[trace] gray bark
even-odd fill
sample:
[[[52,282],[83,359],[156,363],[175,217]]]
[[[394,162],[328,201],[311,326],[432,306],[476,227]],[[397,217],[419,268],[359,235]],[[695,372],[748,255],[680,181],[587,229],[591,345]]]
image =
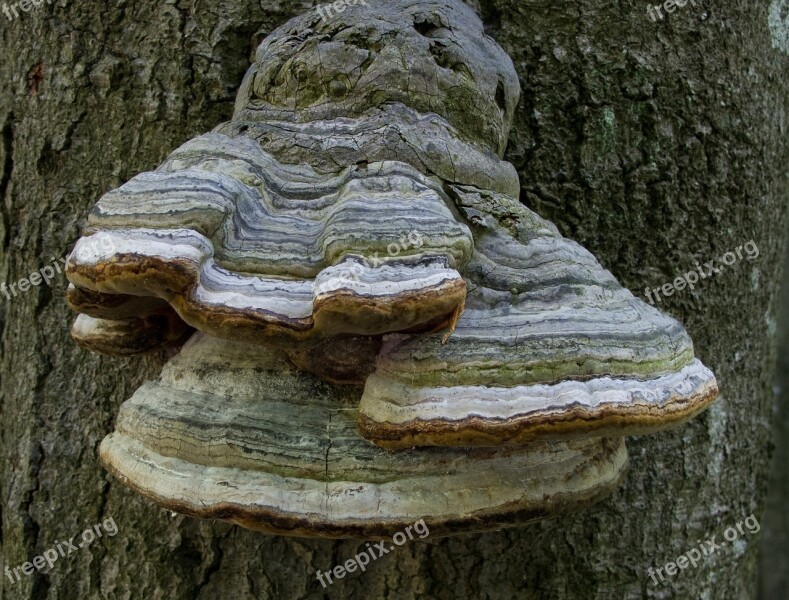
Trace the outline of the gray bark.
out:
[[[0,575],[1,598],[480,598],[501,599],[748,598],[756,595],[758,535],[747,535],[656,587],[646,569],[661,566],[753,513],[761,519],[767,483],[777,294],[789,179],[786,120],[789,97],[787,22],[779,0],[729,0],[685,6],[653,24],[642,3],[550,2],[531,0],[487,0],[480,5],[490,32],[513,58],[524,90],[507,157],[521,173],[522,201],[592,251],[627,286],[638,295],[754,239],[761,255],[663,300],[660,306],[684,322],[695,342],[698,356],[717,374],[723,395],[710,410],[680,430],[628,441],[632,467],[618,494],[582,513],[520,529],[408,544],[323,591],[313,574],[350,559],[364,543],[292,539],[262,535],[229,525],[175,517],[112,481],[96,462],[97,443],[110,431],[119,406],[142,381],[156,377],[166,357],[106,359],[79,349],[67,336],[72,317],[64,301],[65,277],[2,301],[0,444],[2,451],[2,566],[13,568],[111,516],[120,531],[60,559],[49,573],[35,573],[14,584]],[[159,164],[176,146],[229,118],[236,90],[257,44],[275,26],[310,7],[308,2],[226,3],[59,0],[9,20],[0,12],[0,81],[1,281],[14,282],[69,252],[89,208],[102,193]]]
[[[778,352],[772,429],[773,436],[770,479],[763,520],[764,531],[761,543],[759,559],[759,600],[775,600],[783,598],[789,586],[789,513],[785,507],[789,494],[789,479],[787,475],[787,464],[789,464],[789,245],[784,256],[783,275],[779,303],[778,321],[779,325],[777,348]]]

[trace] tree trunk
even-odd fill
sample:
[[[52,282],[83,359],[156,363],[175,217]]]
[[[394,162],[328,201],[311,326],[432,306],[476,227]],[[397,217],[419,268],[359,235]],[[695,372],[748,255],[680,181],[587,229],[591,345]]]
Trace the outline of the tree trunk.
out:
[[[16,582],[0,576],[2,598],[490,598],[747,598],[756,596],[758,533],[744,535],[657,586],[646,572],[678,557],[752,514],[761,519],[767,483],[777,295],[789,175],[785,125],[789,103],[789,23],[781,0],[690,2],[653,23],[643,3],[490,0],[479,3],[489,31],[513,58],[524,89],[507,157],[520,171],[523,202],[588,248],[637,296],[753,240],[761,253],[755,261],[743,260],[658,305],[681,320],[693,338],[699,358],[716,373],[722,393],[711,409],[681,429],[628,441],[631,469],[619,493],[582,513],[510,531],[410,543],[324,590],[314,575],[354,556],[363,542],[308,540],[267,536],[230,525],[175,517],[111,480],[97,462],[97,445],[110,430],[119,406],[144,380],[156,377],[166,355],[129,359],[103,358],[78,348],[68,337],[73,316],[65,304],[65,276],[2,300],[2,562],[12,569],[111,517],[119,529]],[[152,169],[176,146],[229,118],[237,88],[258,42],[274,27],[310,7],[310,2],[244,2],[55,0],[8,19],[1,11],[0,114],[1,280],[12,283],[68,254],[95,199],[139,172]]]
[[[789,587],[789,526],[789,513],[786,509],[786,502],[789,497],[789,479],[786,475],[787,467],[789,463],[789,245],[784,253],[783,276],[779,301],[777,350],[778,356],[775,384],[773,431],[773,451],[769,487],[763,519],[764,533],[760,550],[759,573],[759,600],[774,600],[783,598]]]

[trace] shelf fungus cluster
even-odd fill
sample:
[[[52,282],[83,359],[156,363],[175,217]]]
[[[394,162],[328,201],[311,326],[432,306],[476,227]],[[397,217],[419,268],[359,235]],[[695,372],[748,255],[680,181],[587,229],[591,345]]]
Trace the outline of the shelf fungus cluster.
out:
[[[624,436],[650,433],[687,420],[703,410],[717,395],[716,378],[695,358],[692,343],[681,325],[633,296],[584,249],[518,202],[519,182],[513,166],[502,160],[520,91],[513,65],[470,8],[456,0],[394,0],[351,7],[326,22],[315,12],[290,21],[263,41],[240,89],[233,119],[180,147],[155,171],[141,174],[99,199],[68,262],[69,302],[78,313],[72,336],[89,349],[117,355],[182,345],[156,382],[144,384],[121,408],[115,429],[100,446],[102,464],[125,484],[170,509],[193,516],[229,520],[255,529],[289,536],[383,538],[422,518],[435,535],[503,528],[581,508],[615,491],[627,466]]]

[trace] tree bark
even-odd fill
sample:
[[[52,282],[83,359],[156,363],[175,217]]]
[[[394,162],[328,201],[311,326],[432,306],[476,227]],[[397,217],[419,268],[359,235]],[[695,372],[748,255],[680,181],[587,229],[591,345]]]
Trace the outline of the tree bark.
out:
[[[786,124],[789,101],[789,30],[780,0],[691,2],[653,23],[644,4],[593,1],[489,0],[479,3],[489,31],[513,58],[524,89],[507,156],[521,174],[522,201],[591,251],[638,296],[753,239],[761,253],[662,301],[659,306],[681,320],[693,338],[699,358],[716,373],[723,394],[711,409],[681,429],[627,441],[632,465],[618,494],[580,514],[506,531],[408,544],[324,590],[314,576],[356,555],[363,542],[308,540],[267,536],[226,524],[175,517],[117,484],[97,463],[97,445],[110,430],[119,406],[144,380],[155,378],[167,356],[126,359],[101,358],[78,348],[67,335],[73,318],[65,304],[65,276],[2,300],[2,379],[0,386],[2,469],[2,566],[13,568],[112,516],[119,530],[16,582],[0,576],[1,598],[459,598],[512,599],[748,598],[756,596],[758,535],[745,534],[694,566],[655,585],[646,570],[667,563],[754,513],[760,519],[767,485],[777,296],[789,178]],[[90,207],[102,193],[155,166],[178,145],[230,118],[236,90],[259,41],[278,24],[311,7],[309,2],[225,3],[58,0],[8,19],[1,13],[0,171],[1,279],[10,284],[68,254]]]
[[[777,370],[775,377],[773,420],[771,470],[763,520],[764,532],[761,543],[759,561],[759,600],[774,600],[783,598],[789,586],[789,525],[789,514],[786,509],[786,502],[789,497],[789,479],[786,475],[786,466],[789,462],[789,245],[784,253],[783,275],[779,300],[777,353],[778,351]]]

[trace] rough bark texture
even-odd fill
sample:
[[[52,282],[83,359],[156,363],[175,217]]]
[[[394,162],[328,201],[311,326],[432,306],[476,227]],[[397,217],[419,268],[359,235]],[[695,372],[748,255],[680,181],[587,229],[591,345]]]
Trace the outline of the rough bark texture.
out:
[[[769,487],[762,524],[764,529],[759,558],[759,600],[777,600],[783,598],[789,588],[789,512],[785,506],[789,495],[789,477],[787,477],[787,464],[789,464],[789,245],[784,255],[783,275],[779,303],[778,322],[779,326],[777,348],[778,352],[773,415],[773,451]]]
[[[662,565],[753,513],[760,517],[767,485],[776,304],[787,188],[786,118],[789,101],[789,49],[785,2],[735,0],[684,6],[657,24],[649,20],[643,3],[489,0],[480,4],[491,33],[513,58],[524,90],[507,156],[520,171],[523,201],[593,252],[625,285],[640,294],[754,239],[761,254],[662,301],[661,306],[685,322],[702,360],[717,374],[723,395],[708,412],[680,430],[629,441],[631,470],[619,494],[581,514],[511,531],[408,544],[323,591],[313,574],[350,559],[364,543],[275,538],[227,525],[175,517],[114,483],[96,462],[97,445],[111,427],[119,406],[140,383],[157,375],[166,356],[107,360],[77,348],[67,337],[72,317],[64,301],[65,279],[2,300],[2,562],[12,568],[111,516],[120,531],[60,559],[50,572],[24,576],[17,584],[2,575],[2,598],[515,598],[746,598],[755,596],[758,536],[747,534],[657,587],[645,569]],[[67,254],[87,211],[101,193],[158,164],[173,148],[230,117],[236,90],[258,42],[280,22],[311,7],[308,2],[225,3],[60,1],[7,20],[1,13],[0,169],[2,280],[11,283]]]

